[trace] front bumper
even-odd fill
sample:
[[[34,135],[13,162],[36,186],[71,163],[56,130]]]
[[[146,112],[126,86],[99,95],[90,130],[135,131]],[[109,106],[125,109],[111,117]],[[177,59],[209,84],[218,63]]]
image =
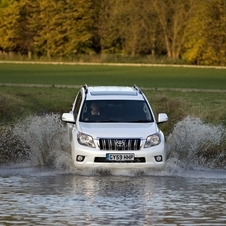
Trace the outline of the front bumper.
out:
[[[86,168],[97,168],[128,169],[139,169],[137,168],[144,169],[148,168],[157,169],[163,169],[165,165],[166,158],[165,151],[165,143],[163,142],[158,145],[153,147],[147,148],[143,148],[140,150],[135,150],[137,151],[131,150],[125,151],[121,150],[116,151],[110,150],[100,150],[83,146],[77,143],[72,143],[72,157],[74,166],[81,169]],[[113,154],[134,154],[134,161],[126,162],[114,162],[106,160],[106,155],[110,153]],[[156,156],[162,156],[162,161],[156,161]],[[81,161],[78,161],[78,156],[82,156],[85,158]]]

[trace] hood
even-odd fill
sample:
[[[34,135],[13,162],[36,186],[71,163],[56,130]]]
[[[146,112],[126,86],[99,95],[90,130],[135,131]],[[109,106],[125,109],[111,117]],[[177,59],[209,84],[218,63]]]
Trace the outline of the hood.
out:
[[[153,123],[80,123],[80,128],[83,133],[90,135],[95,138],[99,137],[104,138],[115,138],[113,137],[122,138],[142,138],[146,139],[147,136],[154,134],[159,131],[158,130],[156,123],[151,122]]]

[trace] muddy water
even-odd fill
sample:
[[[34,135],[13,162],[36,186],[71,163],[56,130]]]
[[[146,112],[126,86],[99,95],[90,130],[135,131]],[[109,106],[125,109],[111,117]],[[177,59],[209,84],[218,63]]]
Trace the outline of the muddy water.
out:
[[[131,173],[120,175],[100,175],[93,173],[80,175],[78,173],[64,173],[47,169],[29,168],[14,168],[11,166],[0,169],[0,198],[1,202],[0,209],[0,225],[171,225],[218,225],[226,225],[226,171],[222,170],[210,171],[206,170],[189,171],[183,172],[180,176],[136,175]]]
[[[187,118],[176,125],[173,133],[167,138],[169,147],[167,151],[168,159],[165,169],[159,172],[149,170],[136,172],[132,170],[83,171],[74,169],[71,163],[70,153],[67,141],[64,135],[64,128],[55,114],[43,117],[33,117],[19,123],[12,131],[11,138],[15,135],[16,139],[11,139],[24,143],[16,146],[18,150],[24,147],[30,156],[23,159],[18,157],[20,161],[12,163],[1,164],[0,169],[0,225],[170,225],[207,225],[212,226],[226,225],[226,169],[222,160],[222,156],[214,158],[207,162],[203,157],[197,157],[197,151],[204,150],[211,141],[211,145],[220,145],[225,133],[224,128],[205,125],[198,119]],[[8,138],[3,133],[1,143],[4,137]],[[215,168],[216,162],[220,162]],[[25,152],[20,152],[21,156]]]

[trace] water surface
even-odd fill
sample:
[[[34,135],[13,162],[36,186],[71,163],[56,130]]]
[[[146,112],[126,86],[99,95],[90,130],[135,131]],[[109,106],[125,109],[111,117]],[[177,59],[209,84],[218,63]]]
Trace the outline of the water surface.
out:
[[[0,224],[3,225],[212,225],[226,225],[226,187],[225,176],[226,171],[219,170],[213,171],[195,171],[185,172],[185,176],[132,175],[129,171],[127,175],[105,175],[101,175],[97,173],[93,173],[89,175],[80,175],[77,173],[64,173],[48,169],[28,168],[18,168],[9,167],[0,170],[0,198],[1,202],[0,209]]]
[[[11,130],[1,134],[0,148],[5,154],[5,160],[1,159],[0,174],[0,225],[115,225],[166,225],[170,226],[187,225],[204,225],[215,226],[226,225],[226,172],[224,151],[207,160],[203,154],[213,146],[221,148],[221,144],[225,137],[225,129],[220,126],[206,125],[198,119],[188,117],[177,124],[172,134],[167,137],[167,158],[166,167],[161,171],[148,170],[144,171],[124,170],[76,170],[72,164],[68,142],[65,136],[65,126],[59,122],[59,117],[55,115],[46,115],[29,118],[19,123]]]

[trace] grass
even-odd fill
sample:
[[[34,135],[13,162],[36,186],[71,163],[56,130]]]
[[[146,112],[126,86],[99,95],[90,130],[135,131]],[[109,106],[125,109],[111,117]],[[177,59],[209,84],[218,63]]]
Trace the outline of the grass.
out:
[[[168,66],[166,67],[151,67],[143,66],[139,67],[135,66],[117,66],[95,65],[57,65],[35,64],[0,64],[0,83],[12,83],[35,84],[80,85],[87,83],[89,85],[131,85],[136,84],[141,87],[145,87],[154,88],[158,87],[169,88],[185,88],[208,89],[226,89],[226,69],[202,68],[195,68],[173,67]]]
[[[169,116],[169,122],[160,126],[167,134],[171,131],[177,121],[188,115],[197,117],[208,123],[219,124],[226,126],[226,92],[185,92],[155,89],[151,90],[147,88],[157,88],[161,87],[166,88],[205,89],[226,90],[226,69],[203,68],[155,67],[115,66],[61,65],[27,64],[0,64],[0,83],[29,84],[38,84],[51,85],[47,88],[43,87],[24,87],[0,86],[0,108],[1,124],[12,123],[20,118],[30,114],[41,114],[49,112],[58,112],[60,113],[69,111],[71,104],[75,97],[79,89],[77,88],[57,88],[52,84],[65,85],[75,85],[79,86],[86,83],[89,85],[133,85],[134,83],[141,87],[151,103],[155,112],[166,112]]]

